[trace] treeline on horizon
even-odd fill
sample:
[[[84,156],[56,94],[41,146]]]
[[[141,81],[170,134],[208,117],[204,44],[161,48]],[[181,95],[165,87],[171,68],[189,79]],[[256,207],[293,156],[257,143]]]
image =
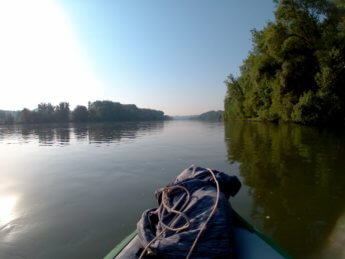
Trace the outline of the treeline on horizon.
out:
[[[203,113],[199,115],[192,119],[194,119],[206,121],[222,121],[223,111],[219,110],[217,111],[210,111]]]
[[[138,121],[161,120],[168,119],[168,116],[164,116],[164,112],[151,109],[142,109],[133,104],[122,104],[117,102],[107,101],[96,101],[94,102],[89,102],[88,107],[80,105],[78,105],[71,111],[68,102],[62,102],[55,106],[50,103],[44,103],[38,104],[37,108],[33,110],[30,110],[26,108],[20,111],[0,111],[0,123],[4,124],[21,123],[25,124],[30,123],[44,123],[77,122],[103,122],[126,121]]]
[[[275,20],[268,22],[262,30],[252,30],[252,37],[253,47],[248,56],[244,61],[240,69],[240,75],[237,77],[230,75],[225,82],[227,86],[227,93],[224,104],[225,108],[224,117],[225,121],[232,118],[243,119],[253,119],[275,121],[290,121],[305,124],[344,124],[345,120],[345,0],[276,0]]]

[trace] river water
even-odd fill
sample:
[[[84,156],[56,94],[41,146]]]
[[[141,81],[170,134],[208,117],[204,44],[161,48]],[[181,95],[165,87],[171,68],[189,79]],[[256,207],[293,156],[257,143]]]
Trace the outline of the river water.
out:
[[[341,130],[323,130],[290,124],[279,125],[250,122],[233,121],[227,124],[193,121],[167,121],[163,122],[88,124],[0,126],[0,258],[101,258],[136,227],[137,222],[143,210],[156,206],[154,190],[171,182],[178,173],[191,164],[217,169],[238,176],[243,184],[242,190],[231,201],[234,208],[253,225],[273,239],[296,258],[345,258],[345,137]]]

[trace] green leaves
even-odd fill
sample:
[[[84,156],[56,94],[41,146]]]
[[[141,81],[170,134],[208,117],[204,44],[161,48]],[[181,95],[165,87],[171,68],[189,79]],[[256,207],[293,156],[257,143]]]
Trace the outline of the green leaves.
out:
[[[276,1],[275,22],[269,22],[262,31],[252,30],[253,40],[253,49],[241,67],[241,75],[237,78],[230,76],[226,82],[228,90],[225,100],[225,119],[234,118],[253,118],[267,120],[293,121],[308,124],[343,123],[345,118],[345,5],[340,1],[331,2],[327,0],[282,0]]]

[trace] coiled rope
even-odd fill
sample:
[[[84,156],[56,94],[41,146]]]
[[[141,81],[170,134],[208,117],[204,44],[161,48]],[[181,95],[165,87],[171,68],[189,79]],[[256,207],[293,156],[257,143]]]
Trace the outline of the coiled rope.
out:
[[[159,220],[158,225],[164,226],[163,227],[159,234],[146,245],[144,249],[141,253],[139,259],[142,259],[146,252],[149,251],[149,247],[167,230],[172,230],[170,231],[178,232],[190,228],[190,221],[188,217],[182,212],[189,202],[191,198],[189,191],[185,187],[177,185],[178,186],[165,187],[162,192],[162,200],[158,210],[158,218]],[[211,169],[207,168],[206,170],[210,173],[216,185],[217,190],[216,199],[215,203],[209,216],[199,230],[198,234],[193,243],[185,259],[189,259],[192,253],[198,242],[201,235],[205,229],[208,223],[214,214],[217,208],[219,200],[220,194],[220,189],[218,181],[215,175]],[[176,205],[171,208],[168,203],[168,194],[177,189],[181,189],[185,192],[186,198],[184,203],[180,210],[176,210]],[[167,226],[162,219],[165,211],[175,214],[175,216],[170,222]],[[186,222],[183,226],[174,228],[173,226],[181,216],[184,218]]]

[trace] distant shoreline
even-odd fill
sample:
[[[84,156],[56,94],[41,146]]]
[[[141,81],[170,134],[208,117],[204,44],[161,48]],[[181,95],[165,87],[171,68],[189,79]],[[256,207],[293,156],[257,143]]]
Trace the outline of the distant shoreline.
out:
[[[42,103],[38,104],[37,108],[33,110],[30,110],[26,108],[20,111],[8,111],[0,110],[0,124],[4,125],[17,124],[33,124],[50,123],[89,122],[110,122],[133,121],[157,121],[170,120],[169,116],[164,115],[164,112],[157,110],[143,108],[139,108],[133,104],[122,104],[117,102],[107,101],[97,101],[93,102],[89,102],[88,107],[80,105],[76,106],[73,111],[70,110],[68,102],[61,102],[55,106],[50,103]]]

